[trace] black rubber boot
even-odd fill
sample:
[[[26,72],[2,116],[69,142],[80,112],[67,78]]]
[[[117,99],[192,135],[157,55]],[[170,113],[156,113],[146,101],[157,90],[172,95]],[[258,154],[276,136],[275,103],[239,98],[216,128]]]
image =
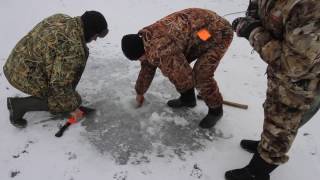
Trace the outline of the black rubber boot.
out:
[[[214,126],[217,122],[223,115],[223,110],[222,105],[216,108],[209,108],[207,116],[201,121],[199,125],[201,128],[208,129]]]
[[[48,111],[48,108],[47,101],[43,99],[35,97],[29,96],[31,97],[26,97],[22,98],[18,97],[8,97],[7,100],[7,106],[9,111],[11,124],[18,128],[25,128],[27,125],[27,121],[22,117],[24,116],[26,112],[33,111]]]
[[[278,165],[270,164],[266,162],[261,158],[259,154],[255,153],[249,164],[245,167],[241,169],[237,169],[228,171],[225,173],[225,179],[228,180],[270,180],[270,175],[269,175],[272,171],[278,167]]]
[[[194,89],[191,89],[183,93],[181,93],[181,96],[177,99],[169,100],[167,103],[168,106],[172,108],[190,107],[195,107],[196,105],[196,101]]]
[[[257,153],[257,149],[258,145],[260,142],[261,141],[249,140],[243,139],[245,140],[241,140],[240,145],[242,148],[248,152],[253,153]]]

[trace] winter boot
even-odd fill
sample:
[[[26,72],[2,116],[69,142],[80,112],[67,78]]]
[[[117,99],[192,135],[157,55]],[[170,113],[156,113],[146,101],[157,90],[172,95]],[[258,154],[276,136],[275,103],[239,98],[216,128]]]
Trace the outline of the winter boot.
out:
[[[237,169],[228,171],[225,173],[225,176],[226,180],[270,180],[270,175],[269,175],[272,171],[278,167],[278,165],[269,164],[262,159],[258,153],[255,153],[249,164],[245,167],[241,169]]]
[[[258,145],[260,142],[261,141],[249,140],[243,139],[242,141],[241,139],[240,145],[242,148],[248,152],[253,153],[257,153],[257,149]]]
[[[222,105],[216,108],[209,108],[207,116],[201,121],[199,125],[201,128],[208,129],[214,126],[217,122],[223,115],[223,110]]]
[[[33,111],[48,111],[48,107],[47,102],[43,99],[31,96],[29,97],[20,98],[18,97],[8,97],[7,100],[7,106],[9,111],[11,124],[18,128],[25,128],[27,124],[27,122],[23,117],[26,112]]]
[[[183,93],[181,93],[181,96],[177,99],[169,100],[167,103],[168,106],[172,108],[190,107],[195,107],[196,105],[196,101],[194,89],[190,89]]]

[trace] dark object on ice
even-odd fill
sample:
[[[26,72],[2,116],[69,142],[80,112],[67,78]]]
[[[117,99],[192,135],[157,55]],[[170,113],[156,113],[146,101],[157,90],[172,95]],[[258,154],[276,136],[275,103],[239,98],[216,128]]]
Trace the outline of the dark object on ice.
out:
[[[79,122],[74,117],[70,117],[67,122],[63,125],[55,135],[57,137],[61,137],[65,131],[66,130],[67,130],[70,125]],[[95,109],[87,107],[81,106],[78,108],[83,112],[85,117],[91,117],[95,111]]]
[[[19,158],[21,154],[25,154],[30,153],[26,150],[23,150],[23,151],[16,155],[12,155],[12,157],[16,159],[17,158]]]
[[[137,34],[129,34],[124,36],[123,36],[121,44],[122,48],[122,50],[124,54],[128,59],[133,60],[137,60],[145,53],[143,41],[141,37]]]
[[[304,133],[303,136],[309,136],[311,134],[308,133]]]
[[[40,98],[39,98],[31,96],[29,97],[22,97],[24,98],[18,97],[8,97],[7,100],[7,107],[9,111],[11,124],[18,128],[25,128],[27,125],[27,121],[22,117],[24,116],[26,112],[33,111],[48,111],[48,106],[46,101]]]
[[[225,176],[226,180],[270,180],[270,175],[269,175],[272,171],[278,167],[278,165],[270,164],[266,162],[261,158],[259,154],[255,154],[249,164],[245,167],[241,169],[237,169],[228,171],[225,173]]]
[[[14,158],[15,158],[15,159],[20,157],[20,154],[16,155],[11,156]]]
[[[240,145],[242,148],[248,152],[253,153],[257,153],[257,149],[258,145],[260,142],[261,141],[249,140],[243,139],[242,141],[241,139]]]
[[[195,107],[196,105],[196,101],[194,89],[190,89],[183,93],[181,93],[180,97],[177,99],[169,100],[167,103],[168,106],[172,108],[190,107]]]
[[[20,171],[13,171],[10,173],[10,177],[13,178],[19,174],[20,174]]]
[[[214,126],[217,122],[223,115],[223,110],[222,106],[220,106],[216,108],[209,108],[207,116],[201,121],[199,125],[201,128],[208,129]]]

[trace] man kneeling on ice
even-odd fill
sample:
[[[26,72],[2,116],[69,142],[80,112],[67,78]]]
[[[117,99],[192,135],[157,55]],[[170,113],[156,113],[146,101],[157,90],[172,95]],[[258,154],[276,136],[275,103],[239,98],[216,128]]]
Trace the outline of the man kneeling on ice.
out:
[[[229,22],[215,13],[209,10],[194,8],[189,8],[169,15],[153,24],[142,29],[136,34],[129,34],[124,36],[122,40],[122,49],[124,54],[129,60],[141,60],[141,69],[135,87],[137,95],[136,99],[140,107],[144,101],[144,95],[149,87],[154,77],[157,67],[159,67],[162,72],[175,86],[177,90],[181,95],[178,99],[171,100],[167,103],[171,108],[192,107],[196,106],[196,100],[194,91],[194,87],[196,87],[209,108],[208,114],[200,123],[200,127],[205,128],[212,128],[223,115],[222,103],[223,99],[219,91],[217,83],[213,78],[214,73],[221,59],[231,43],[233,36],[232,28]],[[193,68],[189,65],[193,60],[197,60]]]
[[[20,40],[11,53],[3,68],[6,77],[11,85],[27,94],[32,96],[22,98],[16,97],[7,97],[7,103],[10,114],[10,122],[15,126],[21,128],[26,127],[27,122],[23,117],[26,112],[33,111],[49,111],[54,114],[59,113],[70,113],[74,116],[81,116],[82,112],[79,108],[81,104],[81,97],[75,90],[85,67],[89,54],[89,49],[85,44],[97,39],[97,37],[102,38],[106,36],[108,32],[108,26],[104,17],[101,13],[94,11],[87,11],[80,17],[73,18],[63,14],[56,14],[45,19],[38,24],[25,36]]]

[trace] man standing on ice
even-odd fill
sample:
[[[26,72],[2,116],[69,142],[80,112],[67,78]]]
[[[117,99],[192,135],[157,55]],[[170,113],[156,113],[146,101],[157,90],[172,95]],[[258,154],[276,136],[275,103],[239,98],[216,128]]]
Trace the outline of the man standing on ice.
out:
[[[247,12],[247,16],[238,18],[232,24],[234,29],[239,37],[245,37],[268,65],[267,69],[268,85],[266,99],[264,103],[264,123],[263,130],[260,141],[244,140],[241,141],[241,146],[248,151],[254,153],[254,155],[250,162],[246,167],[226,172],[225,176],[227,180],[269,180],[271,172],[280,165],[288,161],[287,154],[297,134],[299,128],[309,120],[318,111],[320,104],[320,14],[320,0],[250,0],[250,4]]]
[[[25,93],[32,96],[22,98],[18,97],[7,97],[7,104],[10,114],[10,122],[15,126],[21,128],[26,127],[27,122],[23,117],[26,112],[33,111],[49,111],[52,113],[68,113],[79,118],[84,113],[79,108],[81,104],[81,97],[75,90],[83,72],[89,55],[89,49],[85,44],[97,39],[97,37],[102,38],[106,36],[108,32],[108,26],[104,17],[101,13],[94,11],[87,11],[80,17],[73,18],[63,14],[56,14],[45,19],[39,23],[25,36],[20,40],[12,51],[3,68],[6,77],[11,85]]]
[[[223,100],[216,82],[213,78],[216,69],[221,59],[227,50],[232,40],[233,36],[232,28],[228,21],[209,10],[194,8],[190,8],[169,15],[153,24],[142,29],[136,34],[125,35],[122,40],[122,51],[129,60],[141,60],[141,69],[135,87],[137,95],[136,100],[140,106],[143,104],[144,96],[154,77],[157,67],[161,70],[164,76],[168,77],[170,81],[174,84],[177,90],[182,95],[177,99],[171,100],[167,103],[171,108],[192,107],[196,106],[196,101],[194,89],[195,87],[199,90],[202,97],[209,108],[208,114],[200,123],[200,127],[205,128],[209,128],[213,127],[223,114],[222,102]],[[189,64],[197,59],[193,69]]]

